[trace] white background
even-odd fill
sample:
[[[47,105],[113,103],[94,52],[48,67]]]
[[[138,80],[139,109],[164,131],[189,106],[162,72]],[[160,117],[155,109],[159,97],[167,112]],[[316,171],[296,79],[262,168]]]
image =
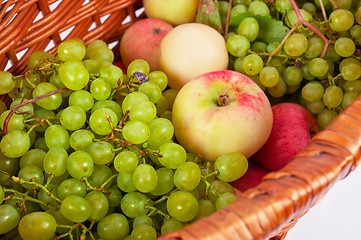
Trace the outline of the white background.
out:
[[[306,213],[287,234],[285,240],[361,240],[361,166],[359,166],[349,174],[346,178],[335,183],[323,199]]]

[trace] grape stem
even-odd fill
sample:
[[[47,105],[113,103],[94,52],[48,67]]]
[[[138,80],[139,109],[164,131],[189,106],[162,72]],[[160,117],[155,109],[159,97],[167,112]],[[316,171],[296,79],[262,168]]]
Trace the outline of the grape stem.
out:
[[[5,188],[3,188],[4,192],[8,192],[13,194],[17,194],[22,196],[22,198],[16,197],[13,195],[11,195],[7,198],[10,199],[16,199],[22,201],[26,201],[28,200],[37,203],[41,205],[48,206],[48,204],[42,201],[35,198],[31,197],[28,195],[24,193],[20,192],[16,190]]]
[[[108,184],[109,184],[111,180],[112,180],[118,176],[118,174],[114,174],[116,175],[113,175],[106,180],[103,184],[98,187],[98,188],[91,185],[88,180],[87,177],[83,177],[82,181],[87,185],[85,186],[89,189],[88,190],[100,191],[104,191],[104,187]]]
[[[42,189],[44,192],[58,203],[61,204],[62,201],[51,193],[46,187],[41,184],[38,183],[33,181],[27,181],[15,176],[12,176],[13,181],[16,183],[24,184],[28,184],[33,185]]]
[[[172,218],[170,217],[171,216],[165,213],[159,209],[153,206],[147,205],[146,205],[143,207],[150,209],[151,211],[147,214],[149,217],[156,213],[157,214],[159,214],[168,219]]]
[[[320,57],[323,58],[330,43],[331,43],[329,39],[328,39],[317,29],[303,18],[297,5],[295,1],[293,0],[289,0],[296,14],[298,20],[297,22],[291,29],[283,39],[281,42],[277,47],[272,53],[270,53],[267,63],[269,63],[273,55],[280,50],[290,35],[295,31],[298,26],[303,25],[307,27],[313,31],[315,33],[324,41],[325,45],[321,54]],[[321,8],[323,7],[322,1],[320,0]]]
[[[69,91],[69,89],[67,88],[63,88],[61,89],[57,89],[41,95],[32,99],[26,101],[16,106],[11,110],[10,111],[6,118],[5,118],[3,130],[3,135],[4,137],[7,133],[8,129],[8,124],[10,120],[10,119],[17,109],[29,104],[33,103],[40,100],[53,95],[67,91]]]

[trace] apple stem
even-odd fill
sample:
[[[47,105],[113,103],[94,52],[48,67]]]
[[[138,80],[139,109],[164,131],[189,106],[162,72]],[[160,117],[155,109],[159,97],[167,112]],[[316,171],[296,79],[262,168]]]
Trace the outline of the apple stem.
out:
[[[217,105],[221,107],[222,106],[228,105],[229,99],[227,95],[221,94],[218,96],[217,103]]]

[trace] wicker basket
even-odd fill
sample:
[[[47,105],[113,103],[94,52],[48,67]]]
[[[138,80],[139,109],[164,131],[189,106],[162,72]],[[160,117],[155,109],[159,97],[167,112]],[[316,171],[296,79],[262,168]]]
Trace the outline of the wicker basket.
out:
[[[315,136],[307,148],[296,156],[293,161],[280,171],[269,173],[258,187],[246,191],[235,203],[177,231],[160,237],[160,239],[249,239],[284,239],[287,232],[297,221],[306,212],[323,197],[335,182],[347,176],[358,164],[360,157],[361,135],[361,98],[357,100],[331,123],[327,129],[322,131]],[[0,14],[0,70],[6,69],[15,74],[23,73],[26,69],[26,60],[31,53],[37,50],[45,50],[53,53],[56,47],[62,40],[74,37],[81,37],[86,44],[96,39],[102,39],[113,46],[115,54],[119,53],[119,40],[127,27],[144,16],[143,12],[137,17],[136,11],[142,7],[140,0],[100,0],[84,1],[64,0],[60,1],[52,0],[9,0],[1,1]]]

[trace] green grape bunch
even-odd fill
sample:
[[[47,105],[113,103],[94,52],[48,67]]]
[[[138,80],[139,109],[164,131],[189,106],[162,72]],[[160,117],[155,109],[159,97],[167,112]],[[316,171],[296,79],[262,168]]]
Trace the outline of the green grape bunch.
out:
[[[272,104],[289,101],[300,104],[305,107],[316,117],[321,129],[326,128],[330,122],[354,101],[360,95],[359,86],[361,75],[360,47],[361,43],[361,2],[350,0],[299,1],[289,0],[262,1],[258,0],[233,0],[231,1],[217,1],[219,13],[223,28],[221,32],[225,38],[230,59],[229,68],[244,74],[251,78],[266,92]],[[349,88],[350,84],[354,88]]]
[[[8,94],[13,100],[9,107],[4,104],[0,115],[0,239],[9,239],[17,236],[25,240],[52,239],[155,239],[161,235],[178,229],[234,202],[238,197],[230,183],[243,175],[248,167],[248,161],[241,152],[221,157],[214,162],[207,162],[195,154],[188,152],[175,140],[171,114],[173,103],[178,91],[168,87],[168,77],[161,71],[150,72],[149,64],[141,59],[133,60],[124,73],[114,62],[114,53],[103,40],[96,40],[86,45],[81,39],[73,38],[62,42],[53,55],[40,50],[31,54],[28,60],[28,70],[22,75],[15,76],[5,71],[0,71],[1,94]]]

